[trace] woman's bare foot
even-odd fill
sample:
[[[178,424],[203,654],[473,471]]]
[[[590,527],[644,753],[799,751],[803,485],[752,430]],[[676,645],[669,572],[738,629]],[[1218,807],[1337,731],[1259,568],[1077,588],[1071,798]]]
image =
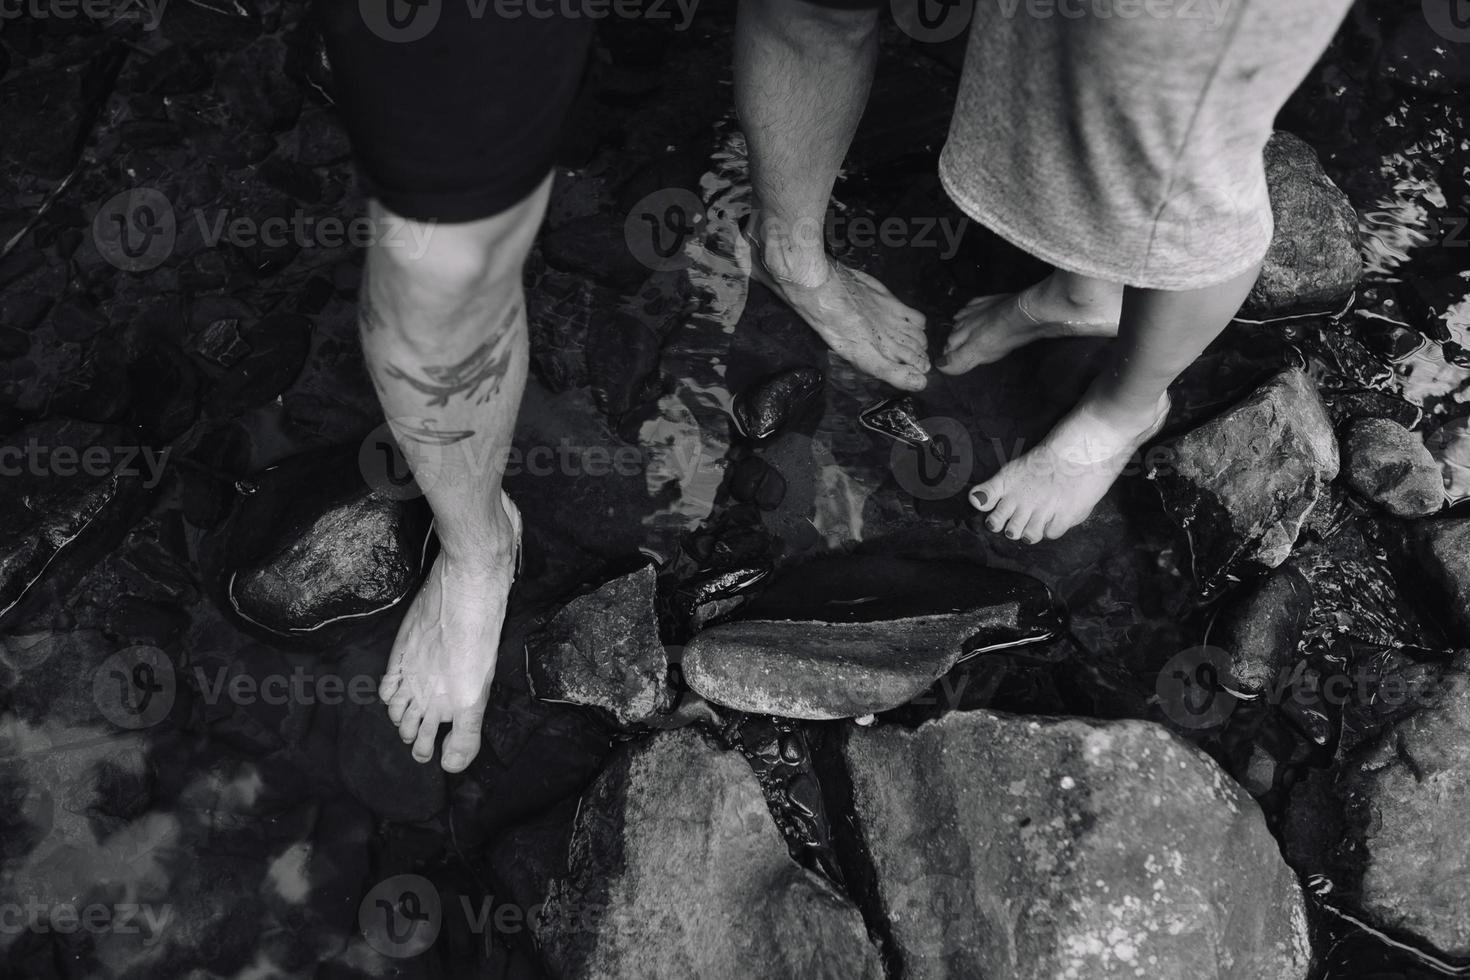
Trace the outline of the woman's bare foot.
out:
[[[441,765],[447,772],[462,772],[479,751],[481,730],[498,653],[502,625],[515,570],[521,529],[519,512],[504,494],[501,519],[493,525],[498,545],[487,554],[463,560],[440,553],[399,628],[379,694],[405,742],[413,742],[413,757],[422,764],[432,757],[440,723],[450,723],[452,730],[444,742]]]
[[[953,328],[937,366],[942,373],[953,375],[964,374],[978,365],[998,361],[1019,348],[1040,339],[1084,336],[1111,337],[1117,334],[1123,286],[1054,273],[1021,293],[976,297],[955,315]]]
[[[985,523],[990,530],[1033,544],[1045,538],[1054,540],[1084,520],[1116,480],[1136,451],[1162,428],[1171,404],[1166,393],[1153,408],[1141,413],[1121,408],[1093,390],[1047,434],[1040,444],[1002,467],[995,476],[971,489],[969,500],[977,510],[990,514]]]
[[[778,296],[811,326],[835,353],[865,373],[904,390],[923,390],[930,365],[926,349],[925,316],[898,300],[883,284],[864,272],[847,268],[824,253],[796,264],[779,250],[766,251],[747,236],[743,236],[751,252],[751,277]]]

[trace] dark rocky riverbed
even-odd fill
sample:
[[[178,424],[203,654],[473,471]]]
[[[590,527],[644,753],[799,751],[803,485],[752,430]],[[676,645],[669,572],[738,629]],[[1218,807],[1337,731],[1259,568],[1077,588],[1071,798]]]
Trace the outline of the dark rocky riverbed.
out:
[[[527,274],[533,364],[507,480],[527,533],[479,759],[459,777],[414,762],[374,696],[398,619],[435,547],[425,504],[386,439],[354,334],[362,255],[346,222],[363,211],[306,6],[274,0],[173,0],[163,12],[0,20],[0,499],[0,977],[1192,977],[1345,980],[1470,974],[1470,226],[1470,31],[1435,6],[1363,0],[1282,116],[1268,154],[1278,231],[1266,272],[1239,319],[1178,383],[1167,429],[1079,529],[1033,548],[986,533],[964,491],[1044,433],[1087,383],[1100,342],[1049,341],[905,399],[844,365],[748,274],[735,226],[748,207],[744,149],[730,103],[731,5],[704,3],[687,30],[653,17],[606,21],[561,159],[550,214]],[[962,218],[934,176],[955,86],[955,47],[918,43],[889,26],[872,103],[835,192],[830,244],[929,316],[931,343],[967,298],[1022,287],[1045,271]]]

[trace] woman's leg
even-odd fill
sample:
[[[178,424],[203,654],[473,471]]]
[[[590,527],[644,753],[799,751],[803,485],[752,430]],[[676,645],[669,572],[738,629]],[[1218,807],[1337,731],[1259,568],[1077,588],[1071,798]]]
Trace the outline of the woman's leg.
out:
[[[990,530],[1032,543],[1059,536],[1085,519],[1121,473],[1131,456],[1162,427],[1168,408],[1167,389],[1227,325],[1248,294],[1258,275],[1258,266],[1222,284],[1186,291],[1169,291],[1128,288],[1124,290],[1118,334],[1105,369],[1076,405],[1037,446],[1004,465],[996,475],[971,490],[971,505],[989,514],[986,523]]]
[[[936,366],[942,373],[954,375],[964,374],[979,365],[1001,360],[1015,350],[1037,340],[1061,337],[1116,337],[1124,288],[1119,284],[1058,269],[1044,279],[1018,293],[975,297],[955,315],[953,327]]]

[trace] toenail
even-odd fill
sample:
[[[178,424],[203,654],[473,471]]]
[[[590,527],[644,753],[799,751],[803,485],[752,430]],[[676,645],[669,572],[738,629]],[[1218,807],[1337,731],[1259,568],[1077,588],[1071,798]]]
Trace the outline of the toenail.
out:
[[[1018,536],[1013,532],[1008,529],[1005,533],[1006,537],[1011,540],[1016,540]]]
[[[988,495],[984,490],[976,489],[971,492],[971,499],[974,506],[984,509],[990,501]]]
[[[443,757],[443,765],[448,768],[452,768],[456,769],[460,767],[464,764],[464,759],[462,755],[455,753],[451,753]]]

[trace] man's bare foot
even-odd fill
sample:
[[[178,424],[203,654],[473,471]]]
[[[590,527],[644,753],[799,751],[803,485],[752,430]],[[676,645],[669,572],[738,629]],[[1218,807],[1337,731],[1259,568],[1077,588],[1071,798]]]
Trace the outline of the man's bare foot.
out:
[[[976,509],[989,514],[985,524],[992,531],[1033,544],[1045,538],[1054,540],[1084,520],[1124,470],[1130,457],[1162,428],[1171,404],[1166,393],[1152,410],[1140,413],[1121,410],[1091,390],[1078,405],[1059,422],[1037,446],[1004,465],[995,476],[971,489],[969,500]]]
[[[883,284],[864,272],[847,268],[824,254],[801,263],[812,268],[784,268],[788,261],[779,251],[766,251],[747,236],[742,236],[750,249],[751,276],[793,309],[837,354],[863,372],[903,390],[916,391],[924,389],[930,364],[926,349],[925,316],[898,300]]]
[[[495,532],[499,545],[488,554],[463,560],[440,553],[399,628],[379,694],[405,742],[413,742],[413,757],[422,764],[432,757],[440,723],[450,723],[452,730],[444,742],[441,765],[446,772],[462,772],[479,751],[482,725],[496,662],[505,610],[514,576],[521,529],[519,513],[506,495],[502,494],[503,508]]]
[[[1123,286],[1097,282],[1085,290],[1068,291],[1056,273],[1017,294],[995,295],[974,298],[955,315],[953,328],[937,366],[942,373],[953,375],[964,374],[979,365],[998,361],[1017,349],[1037,340],[1057,337],[1116,336],[1123,292]]]

